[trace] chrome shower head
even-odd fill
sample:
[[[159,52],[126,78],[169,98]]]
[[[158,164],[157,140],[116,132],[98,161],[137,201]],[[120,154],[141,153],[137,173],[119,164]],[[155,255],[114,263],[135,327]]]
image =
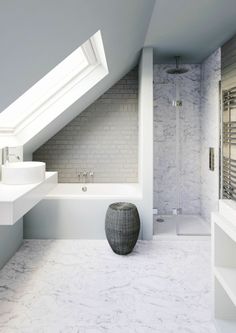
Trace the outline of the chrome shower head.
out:
[[[180,68],[179,65],[179,61],[180,57],[179,56],[175,56],[176,66],[175,68],[169,69],[166,71],[168,74],[173,74],[177,75],[186,73],[187,71],[188,73],[188,69],[186,68]]]

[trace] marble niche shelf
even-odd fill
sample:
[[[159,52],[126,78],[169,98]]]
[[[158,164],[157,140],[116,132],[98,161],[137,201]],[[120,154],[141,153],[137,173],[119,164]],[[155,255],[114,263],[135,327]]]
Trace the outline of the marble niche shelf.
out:
[[[55,187],[58,181],[57,172],[46,172],[44,181],[39,183],[26,185],[7,185],[0,183],[0,225],[12,225],[23,216],[41,200],[43,199],[45,195]]]
[[[229,200],[220,200],[219,205],[219,213],[212,213],[212,247],[214,282],[214,302],[215,322],[218,333],[236,333],[236,202]]]

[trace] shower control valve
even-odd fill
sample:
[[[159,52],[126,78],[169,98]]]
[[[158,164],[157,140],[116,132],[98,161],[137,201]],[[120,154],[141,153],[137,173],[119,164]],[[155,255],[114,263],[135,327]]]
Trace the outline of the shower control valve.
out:
[[[174,100],[172,103],[173,106],[176,107],[182,107],[183,103],[182,104],[182,100]]]

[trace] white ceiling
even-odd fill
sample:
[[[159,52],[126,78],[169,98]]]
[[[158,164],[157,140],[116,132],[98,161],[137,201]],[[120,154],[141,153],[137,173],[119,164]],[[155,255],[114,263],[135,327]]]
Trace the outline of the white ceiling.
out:
[[[162,63],[173,62],[173,55],[182,55],[182,61],[188,63],[199,63],[221,45],[236,33],[236,0],[156,0],[156,2],[145,41],[145,46],[154,46],[155,62]]]

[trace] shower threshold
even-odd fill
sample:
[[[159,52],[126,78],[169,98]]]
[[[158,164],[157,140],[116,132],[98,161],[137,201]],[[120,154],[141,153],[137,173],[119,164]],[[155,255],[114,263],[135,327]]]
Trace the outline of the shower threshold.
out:
[[[197,215],[159,215],[154,217],[154,221],[153,225],[154,235],[169,235],[190,236],[206,236],[210,235],[210,226],[203,220],[201,216]]]

